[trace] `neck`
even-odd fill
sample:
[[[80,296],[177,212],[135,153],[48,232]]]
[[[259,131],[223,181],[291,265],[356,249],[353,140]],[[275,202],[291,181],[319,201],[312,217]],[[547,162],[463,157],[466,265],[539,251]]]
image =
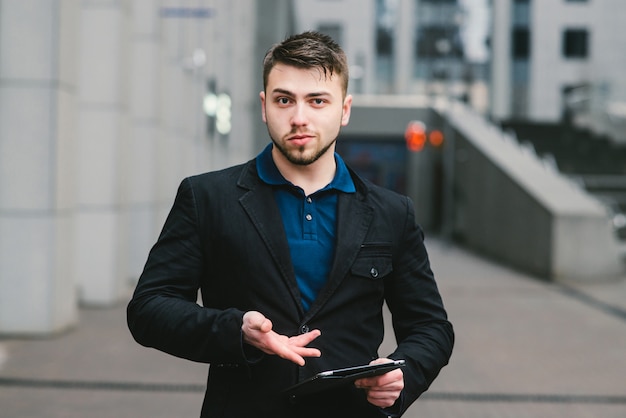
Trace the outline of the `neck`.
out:
[[[282,155],[278,158],[274,158],[275,163],[282,176],[293,184],[301,188],[307,196],[327,186],[334,178],[336,171],[336,164],[333,152],[328,152],[310,165],[298,165],[291,163],[285,159]]]

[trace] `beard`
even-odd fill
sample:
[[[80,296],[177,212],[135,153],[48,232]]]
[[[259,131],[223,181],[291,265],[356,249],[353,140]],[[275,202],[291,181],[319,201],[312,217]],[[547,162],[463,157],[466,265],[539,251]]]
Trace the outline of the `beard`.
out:
[[[307,153],[305,145],[297,148],[289,150],[276,140],[270,135],[273,144],[286,159],[291,163],[295,165],[304,166],[312,164],[325,154],[336,141],[336,138],[331,141],[320,149],[315,149],[311,151],[314,153]]]

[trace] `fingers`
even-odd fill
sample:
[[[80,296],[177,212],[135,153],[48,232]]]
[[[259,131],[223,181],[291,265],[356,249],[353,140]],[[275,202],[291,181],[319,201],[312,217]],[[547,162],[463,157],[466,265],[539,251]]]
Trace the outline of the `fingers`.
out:
[[[309,347],[295,346],[291,346],[292,351],[302,357],[320,357],[322,352],[318,349]]]
[[[358,388],[364,389],[367,395],[368,402],[372,404],[383,408],[392,406],[399,397],[404,387],[403,373],[400,369],[396,369],[382,375],[368,378],[358,379],[354,384]],[[377,364],[389,362],[389,359],[377,359],[370,364]]]
[[[395,380],[386,384],[381,384],[373,386],[364,386],[361,384],[356,384],[358,388],[362,388],[366,393],[368,402],[379,407],[385,408],[394,405],[396,401],[400,396],[404,386],[403,380]]]
[[[375,364],[382,364],[391,362],[394,361],[388,358],[378,358],[376,359],[371,361],[370,364],[374,365]]]
[[[302,347],[307,345],[321,335],[321,330],[313,330],[306,333],[297,335],[290,338],[290,342],[294,345],[300,346]]]
[[[317,330],[314,330],[309,332],[292,337],[289,338],[289,344],[292,348],[299,356],[304,357],[321,357],[321,352],[319,349],[307,347],[310,343],[321,335],[321,331]]]
[[[372,404],[381,408],[387,408],[393,406],[399,397],[401,392],[376,391],[367,391],[367,401]]]
[[[307,333],[288,338],[284,336],[280,336],[276,334],[279,338],[268,340],[271,350],[277,355],[293,362],[301,366],[305,364],[304,357],[320,357],[322,353],[318,349],[306,347],[307,345],[322,333],[318,330],[314,330]]]
[[[278,355],[280,357],[302,366],[305,364],[304,356],[300,354],[297,347],[291,347],[286,344],[278,344],[271,347],[272,354]]]
[[[399,384],[399,382],[403,382],[403,373],[400,369],[396,369],[379,376],[364,378],[360,379],[354,382],[360,387],[363,388],[377,388],[389,386],[393,386],[395,384]]]
[[[301,366],[305,364],[304,357],[320,357],[321,353],[318,349],[306,347],[308,344],[321,335],[320,330],[315,330],[292,337],[285,336],[272,331],[273,326],[271,321],[259,312],[253,311],[244,313],[242,326],[243,338],[245,342],[259,349],[265,353],[275,355],[293,362]]]

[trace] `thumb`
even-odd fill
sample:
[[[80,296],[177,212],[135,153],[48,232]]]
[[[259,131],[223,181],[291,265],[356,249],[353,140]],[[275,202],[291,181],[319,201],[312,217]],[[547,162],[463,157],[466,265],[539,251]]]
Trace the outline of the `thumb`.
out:
[[[268,319],[268,318],[264,317],[263,318],[258,329],[263,332],[266,333],[270,332],[272,330],[273,326],[272,322]]]
[[[260,331],[266,333],[272,330],[273,325],[271,321],[259,312],[254,311],[250,311],[246,313],[246,317],[248,315],[250,328],[259,330]]]

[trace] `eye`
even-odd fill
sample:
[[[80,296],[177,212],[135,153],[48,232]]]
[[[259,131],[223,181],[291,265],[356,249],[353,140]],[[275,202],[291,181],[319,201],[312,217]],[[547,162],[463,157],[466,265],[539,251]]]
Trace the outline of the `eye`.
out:
[[[317,106],[321,106],[325,104],[327,102],[324,99],[320,98],[315,98],[311,101],[313,105]]]
[[[276,99],[276,102],[280,105],[286,105],[290,103],[290,99],[286,97],[280,97]]]

